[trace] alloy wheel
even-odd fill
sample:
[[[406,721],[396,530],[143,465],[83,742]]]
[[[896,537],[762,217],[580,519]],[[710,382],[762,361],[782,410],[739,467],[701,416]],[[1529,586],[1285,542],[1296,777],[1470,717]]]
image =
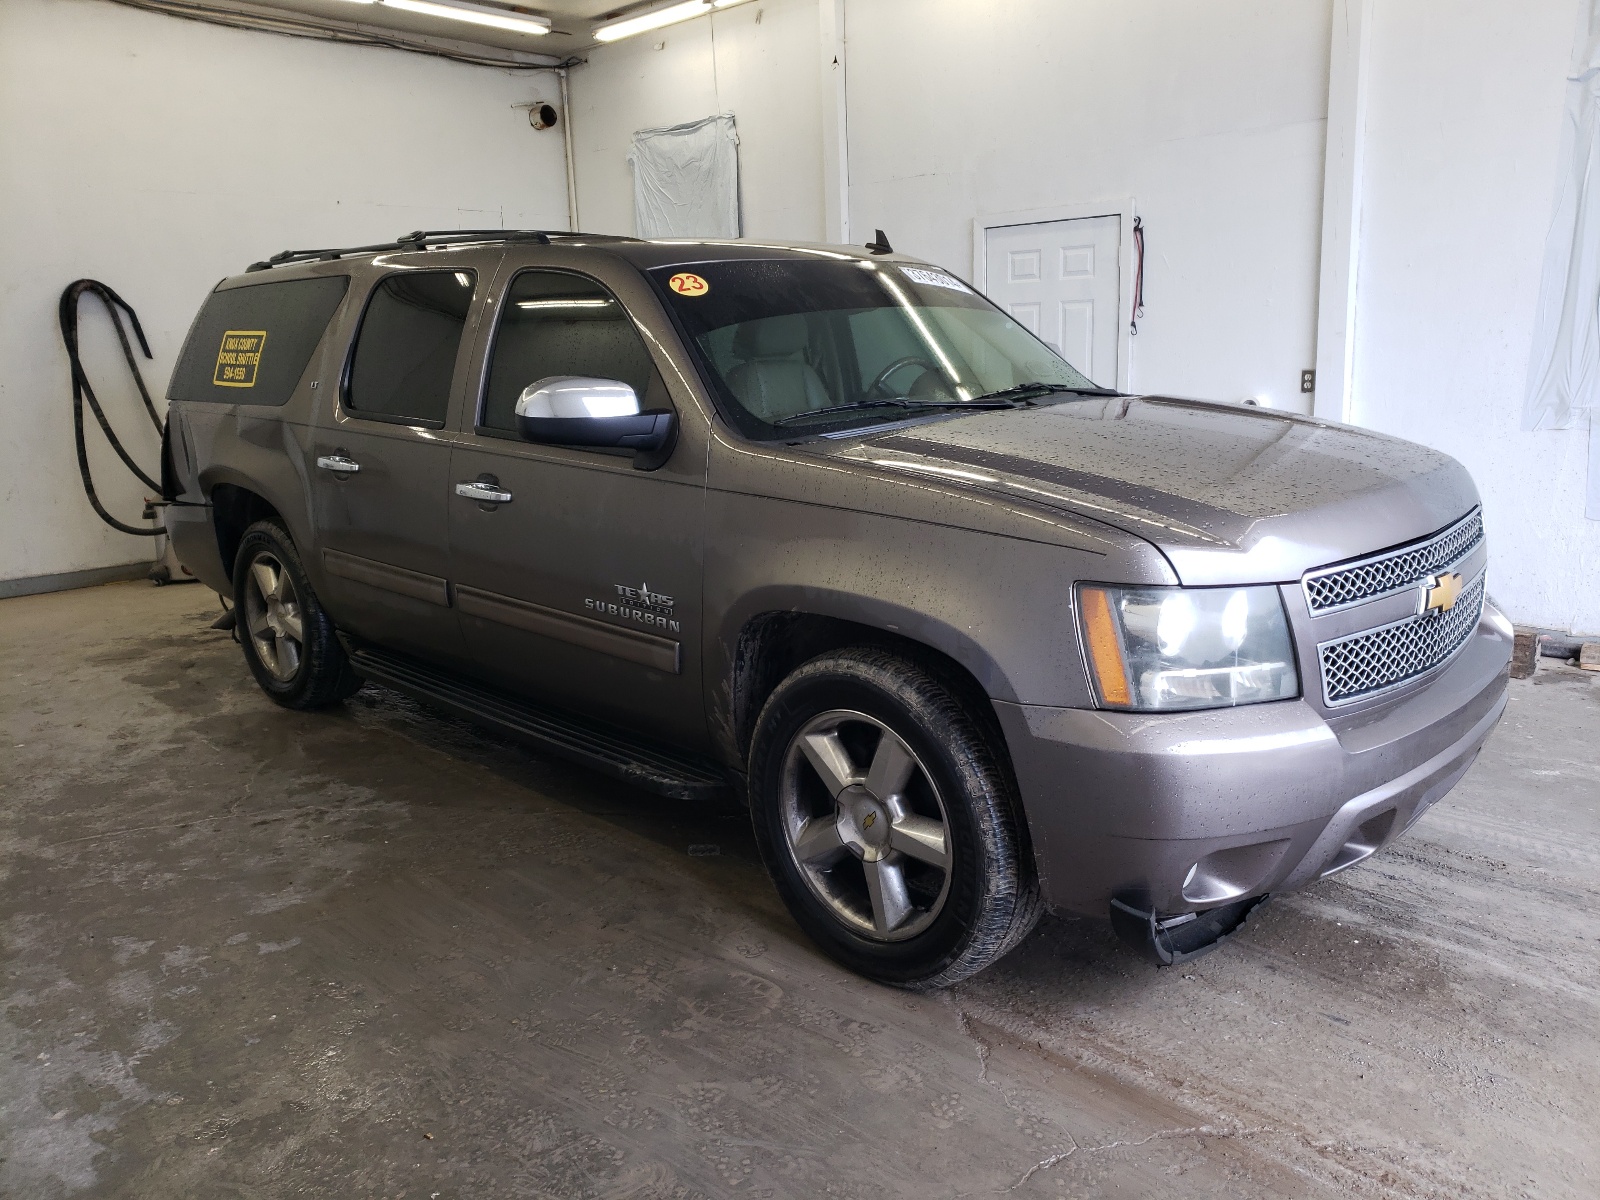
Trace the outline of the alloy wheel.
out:
[[[788,850],[812,891],[840,921],[859,934],[879,941],[904,941],[929,927],[943,908],[950,889],[951,841],[948,817],[938,788],[910,746],[883,722],[857,711],[831,710],[811,718],[795,734],[786,750],[780,800]]]
[[[304,633],[300,601],[289,574],[279,559],[269,551],[261,551],[250,561],[245,590],[245,624],[259,661],[277,681],[286,682],[293,680],[299,669],[303,654]]]

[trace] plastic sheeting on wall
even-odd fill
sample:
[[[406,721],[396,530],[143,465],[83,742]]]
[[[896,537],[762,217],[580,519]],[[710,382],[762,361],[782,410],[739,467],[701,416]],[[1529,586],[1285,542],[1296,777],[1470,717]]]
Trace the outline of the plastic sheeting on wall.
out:
[[[737,134],[733,115],[723,114],[672,127],[635,132],[628,160],[634,170],[635,234],[641,237],[739,237],[741,233],[738,188]]]
[[[1600,421],[1592,421],[1590,428],[1587,490],[1585,515],[1588,519],[1600,521]]]
[[[1555,213],[1547,239],[1523,424],[1527,430],[1581,427],[1600,401],[1600,177],[1600,48],[1600,0],[1582,0],[1568,80],[1560,157],[1561,174]],[[1598,484],[1591,476],[1591,494]]]

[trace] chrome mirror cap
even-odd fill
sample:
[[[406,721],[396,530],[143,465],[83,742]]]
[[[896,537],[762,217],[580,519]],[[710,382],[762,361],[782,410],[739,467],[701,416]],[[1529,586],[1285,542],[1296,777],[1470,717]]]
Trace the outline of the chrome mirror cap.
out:
[[[641,412],[641,406],[636,393],[629,384],[616,380],[588,377],[556,376],[537,380],[522,391],[515,405],[515,415],[520,418],[551,419],[597,419],[632,416]]]
[[[676,441],[677,417],[670,408],[642,411],[636,391],[624,382],[598,378],[563,376],[543,378],[525,389],[514,406],[517,431],[524,440],[540,444],[599,450],[633,451],[635,469],[654,470],[666,462]]]

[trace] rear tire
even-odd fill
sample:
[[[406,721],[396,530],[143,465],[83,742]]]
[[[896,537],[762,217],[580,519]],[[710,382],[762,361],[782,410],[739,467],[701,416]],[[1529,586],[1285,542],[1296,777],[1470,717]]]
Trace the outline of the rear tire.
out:
[[[289,534],[275,521],[263,520],[250,525],[241,540],[234,567],[234,597],[238,636],[247,663],[260,688],[276,703],[295,710],[315,710],[338,704],[362,686],[336,637],[334,627],[313,592]]]
[[[888,651],[860,647],[831,653],[800,666],[777,687],[758,717],[750,758],[751,807],[757,842],[779,892],[795,919],[824,952],[852,970],[885,984],[917,990],[942,988],[983,969],[1019,943],[1036,923],[1042,905],[1011,782],[982,727],[938,674]]]

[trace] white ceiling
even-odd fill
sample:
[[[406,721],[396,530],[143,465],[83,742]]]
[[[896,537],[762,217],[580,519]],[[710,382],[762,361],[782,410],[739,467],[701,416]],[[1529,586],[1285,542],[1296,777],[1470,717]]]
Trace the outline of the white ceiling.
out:
[[[551,18],[554,26],[550,35],[538,36],[486,28],[459,21],[416,14],[374,4],[354,4],[339,0],[248,0],[253,7],[275,9],[333,21],[469,43],[561,58],[595,46],[590,32],[596,20],[625,11],[655,7],[637,0],[548,0],[526,4],[502,3],[498,0],[475,0],[481,3]]]

